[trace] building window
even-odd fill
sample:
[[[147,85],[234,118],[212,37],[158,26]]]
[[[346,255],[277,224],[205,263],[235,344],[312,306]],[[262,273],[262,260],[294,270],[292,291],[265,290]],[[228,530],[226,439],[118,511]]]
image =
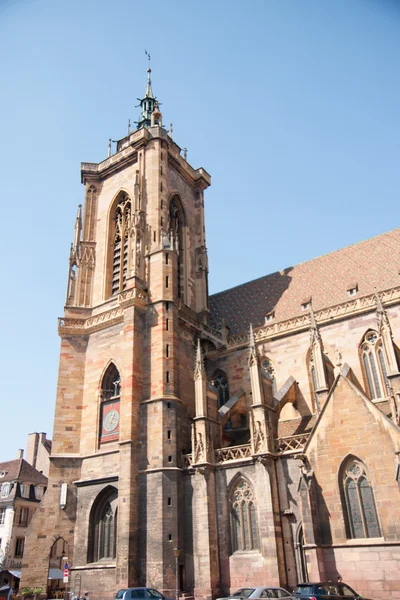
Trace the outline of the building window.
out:
[[[41,486],[35,486],[34,491],[35,489],[35,496],[36,500],[41,500],[43,496],[44,492],[44,488]]]
[[[387,394],[386,390],[389,383],[387,376],[386,358],[384,354],[384,350],[381,339],[376,332],[371,330],[367,332],[361,345],[361,354],[363,367],[368,391],[371,399],[385,398]]]
[[[112,221],[112,237],[113,252],[112,259],[112,272],[111,295],[115,295],[125,289],[128,272],[130,256],[131,230],[132,226],[131,217],[131,200],[126,194],[122,193],[119,198],[119,201],[116,207]]]
[[[16,540],[15,553],[15,557],[18,558],[22,558],[23,556],[24,550],[24,546],[25,538],[17,538]]]
[[[19,526],[27,527],[28,523],[29,509],[25,507],[20,507],[18,513],[18,518],[17,522]]]
[[[0,525],[3,525],[5,522],[6,513],[6,509],[5,508],[1,508],[0,511]]]
[[[217,371],[217,373],[215,374],[212,382],[217,391],[218,401],[218,408],[221,408],[229,399],[229,388],[227,376],[221,371]]]
[[[24,484],[22,484],[21,487],[21,496],[24,498],[29,498],[30,494],[30,485]]]
[[[120,406],[121,384],[121,379],[118,370],[112,362],[107,369],[102,381],[101,390],[100,423],[100,442],[103,443],[117,440],[119,438],[120,424]]]
[[[342,479],[343,492],[345,503],[345,512],[349,538],[373,538],[381,536],[380,528],[377,515],[373,491],[365,467],[362,462],[356,459],[352,459],[345,468]]]
[[[231,522],[232,544],[232,551],[254,550],[258,549],[258,532],[256,512],[253,491],[249,484],[244,479],[240,479],[232,490],[231,499]]]
[[[1,487],[1,496],[4,497],[8,496],[10,494],[11,488],[11,484],[9,483],[3,483]]]
[[[90,517],[89,529],[88,562],[95,562],[104,559],[114,559],[116,556],[117,530],[118,498],[117,490],[112,487],[107,487],[99,496],[96,500],[93,506]]]

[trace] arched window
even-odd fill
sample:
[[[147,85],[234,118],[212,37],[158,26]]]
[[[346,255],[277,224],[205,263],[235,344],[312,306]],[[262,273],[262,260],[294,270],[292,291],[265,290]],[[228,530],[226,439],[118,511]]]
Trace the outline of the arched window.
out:
[[[120,422],[120,406],[121,384],[121,380],[119,372],[115,365],[111,363],[104,374],[101,386],[100,429],[100,443],[103,443],[117,440],[119,438]]]
[[[384,350],[381,339],[376,331],[370,330],[364,337],[361,346],[361,353],[363,369],[369,394],[371,399],[376,399],[385,397],[387,393],[388,380],[387,375],[386,358],[384,354]]]
[[[112,237],[112,270],[111,295],[115,295],[125,289],[127,276],[128,278],[130,256],[131,252],[130,248],[131,242],[131,200],[127,194],[121,193],[118,199],[118,202],[112,216],[112,225],[111,229]]]
[[[221,408],[229,399],[229,388],[228,381],[227,377],[223,371],[217,371],[214,376],[212,382],[217,391],[218,399],[218,408]]]
[[[88,562],[95,562],[104,559],[113,559],[116,557],[117,525],[118,494],[116,489],[110,486],[103,491],[94,502],[91,512],[89,522],[88,551]]]
[[[344,509],[349,538],[367,538],[380,537],[381,535],[375,504],[373,491],[364,464],[357,459],[352,458],[348,461],[343,470],[341,479],[342,489],[345,504]]]
[[[234,487],[231,494],[231,525],[232,551],[254,550],[258,549],[259,545],[258,538],[258,530],[256,512],[253,491],[245,479],[240,478]]]
[[[273,394],[276,395],[277,391],[277,385],[275,368],[272,362],[269,358],[264,358],[261,363],[262,370],[265,375],[272,383],[273,390]]]
[[[170,201],[169,208],[169,225],[170,237],[174,240],[175,248],[178,254],[178,297],[184,301],[185,284],[185,249],[184,226],[184,216],[181,203],[178,197],[174,196]]]

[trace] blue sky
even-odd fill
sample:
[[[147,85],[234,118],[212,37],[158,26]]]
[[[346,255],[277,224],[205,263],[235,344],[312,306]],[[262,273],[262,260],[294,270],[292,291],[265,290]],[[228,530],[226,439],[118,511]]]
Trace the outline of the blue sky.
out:
[[[212,187],[206,192],[206,220],[211,289],[213,293],[398,227],[400,104],[399,62],[400,56],[400,3],[395,0],[219,0],[187,1],[85,0],[0,0],[1,141],[0,145],[2,220],[2,293],[0,297],[2,384],[2,433],[0,437],[0,461],[13,458],[31,430],[52,432],[59,349],[57,317],[62,316],[66,289],[68,256],[77,206],[84,199],[79,170],[81,161],[97,162],[106,158],[108,138],[118,139],[126,133],[128,119],[138,119],[137,98],[144,93],[147,67],[144,49],[152,52],[153,90],[162,103],[164,123],[173,122],[175,142],[188,149],[188,161],[195,167],[203,166],[212,176]]]

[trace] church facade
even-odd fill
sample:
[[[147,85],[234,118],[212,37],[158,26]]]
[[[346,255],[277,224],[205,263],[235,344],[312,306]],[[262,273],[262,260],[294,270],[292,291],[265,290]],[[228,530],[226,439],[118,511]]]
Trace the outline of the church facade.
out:
[[[61,348],[48,490],[30,525],[24,552],[21,585],[47,587],[51,549],[62,540],[70,569],[70,589],[90,590],[94,599],[109,599],[122,587],[148,585],[172,596],[178,586],[180,593],[197,598],[218,597],[245,585],[280,585],[290,588],[300,581],[336,580],[339,575],[359,592],[373,598],[400,598],[400,384],[399,361],[400,327],[400,229],[209,297],[203,196],[211,180],[204,168],[193,169],[162,124],[162,115],[151,89],[150,70],[138,128],[117,143],[116,152],[100,163],[82,163],[81,171],[86,200],[78,212],[70,255],[68,289],[64,316],[59,321]]]

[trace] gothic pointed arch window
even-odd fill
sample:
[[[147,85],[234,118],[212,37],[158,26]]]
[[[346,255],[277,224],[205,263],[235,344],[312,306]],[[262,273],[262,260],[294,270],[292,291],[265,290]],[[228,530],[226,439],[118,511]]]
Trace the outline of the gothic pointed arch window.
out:
[[[113,362],[108,367],[103,377],[101,384],[101,389],[100,400],[101,404],[100,409],[100,444],[118,440],[120,428],[120,408],[121,386],[121,378],[119,372]]]
[[[362,364],[367,390],[371,399],[377,399],[387,397],[388,376],[387,378],[387,362],[384,349],[381,338],[375,330],[369,330],[364,337],[360,347]]]
[[[121,192],[118,196],[110,213],[110,241],[109,248],[107,292],[106,296],[112,296],[118,294],[126,288],[126,281],[129,276],[130,271],[132,236],[132,205],[130,197],[125,192]]]
[[[244,478],[240,477],[237,481],[232,489],[230,497],[231,513],[231,529],[232,551],[258,550],[259,546],[258,528],[255,501],[253,490],[248,482]]]
[[[88,548],[87,556],[88,562],[96,562],[102,560],[113,560],[116,556],[117,534],[118,491],[113,487],[109,486],[99,494],[94,503],[90,514],[89,523]]]
[[[229,399],[229,386],[228,379],[226,375],[223,371],[217,370],[214,375],[212,381],[213,386],[216,388],[218,400],[218,408],[221,408]]]
[[[347,534],[349,538],[373,538],[381,536],[381,532],[378,519],[373,491],[365,465],[359,460],[352,457],[346,461],[342,468],[341,477],[341,487],[344,513],[347,530]]]
[[[176,195],[171,198],[169,205],[169,233],[172,245],[178,256],[177,266],[178,276],[178,297],[183,301],[185,301],[185,255],[186,251],[185,244],[185,224],[183,208],[179,197]]]

